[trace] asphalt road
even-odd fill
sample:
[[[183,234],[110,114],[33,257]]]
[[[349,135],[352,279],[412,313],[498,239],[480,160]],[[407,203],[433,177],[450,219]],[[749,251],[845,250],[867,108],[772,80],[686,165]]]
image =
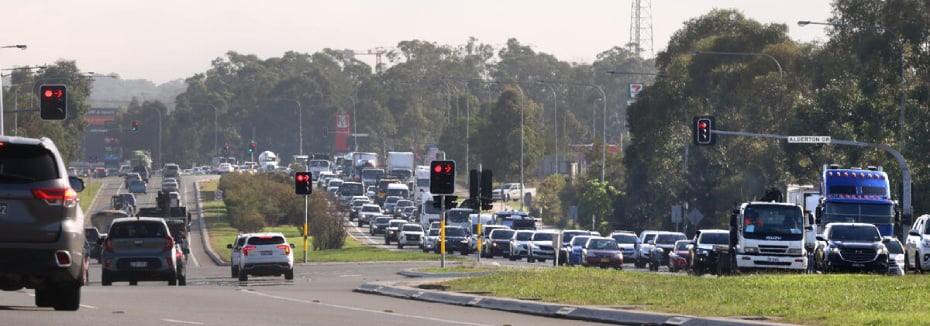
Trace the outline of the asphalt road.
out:
[[[254,325],[534,325],[596,324],[474,308],[401,299],[353,292],[360,284],[377,281],[397,281],[406,280],[397,272],[418,267],[436,267],[439,262],[327,263],[296,264],[294,281],[285,281],[283,277],[256,277],[241,283],[230,277],[229,266],[216,266],[203,252],[196,220],[192,223],[191,242],[194,258],[188,267],[188,286],[169,286],[164,282],[140,282],[138,286],[130,286],[125,281],[106,287],[100,286],[100,266],[92,263],[90,275],[91,284],[82,289],[82,308],[75,312],[56,312],[50,309],[34,307],[34,290],[0,292],[0,324],[7,325]],[[120,190],[122,183],[120,177],[103,178],[104,185],[98,199],[93,202],[90,212],[108,207],[110,196]],[[189,207],[195,207],[192,184],[197,177],[184,176],[181,192]],[[149,195],[138,198],[141,205],[154,205],[154,194],[157,189],[149,189]],[[151,188],[160,185],[160,178],[151,178]]]

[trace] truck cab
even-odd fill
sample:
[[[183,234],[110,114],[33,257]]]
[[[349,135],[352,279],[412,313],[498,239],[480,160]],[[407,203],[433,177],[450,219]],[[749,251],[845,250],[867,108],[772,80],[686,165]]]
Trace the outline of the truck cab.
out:
[[[730,217],[730,240],[731,262],[735,261],[735,268],[741,271],[755,269],[807,270],[809,262],[805,241],[806,231],[814,228],[804,216],[800,206],[787,203],[765,202],[748,202],[735,209]]]

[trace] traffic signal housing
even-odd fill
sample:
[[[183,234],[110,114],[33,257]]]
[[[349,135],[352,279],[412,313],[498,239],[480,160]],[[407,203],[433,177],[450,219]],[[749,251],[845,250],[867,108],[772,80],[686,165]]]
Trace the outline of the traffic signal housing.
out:
[[[225,144],[223,151],[224,156],[229,154],[229,144]]]
[[[452,208],[456,208],[457,206],[456,202],[458,198],[457,196],[446,196],[435,195],[433,198],[433,204],[434,208],[441,209],[443,204],[444,199],[444,208],[447,210]]]
[[[255,151],[256,147],[257,144],[254,142],[250,142],[248,149],[248,150],[249,153],[253,153]]]
[[[715,144],[715,139],[713,131],[715,121],[713,117],[706,116],[704,117],[696,117],[693,119],[694,141],[696,145],[711,145]]]
[[[67,115],[67,89],[65,85],[41,85],[39,94],[40,98],[40,117],[44,120],[64,120]]]
[[[431,161],[430,166],[430,193],[437,195],[450,195],[454,193],[455,187],[455,177],[456,175],[455,162],[450,160],[442,160],[438,161]]]
[[[312,172],[295,172],[295,193],[298,195],[312,195]]]
[[[488,210],[493,209],[492,193],[493,189],[492,180],[492,170],[482,170],[480,178],[480,191],[479,196],[481,203],[481,210]]]
[[[131,125],[130,130],[134,132],[138,131],[140,126],[140,124],[138,120],[133,120],[131,123]]]

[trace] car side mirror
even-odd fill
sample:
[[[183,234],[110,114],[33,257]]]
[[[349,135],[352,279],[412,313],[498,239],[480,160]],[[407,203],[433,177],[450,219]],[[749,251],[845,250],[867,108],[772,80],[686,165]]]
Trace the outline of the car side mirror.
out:
[[[82,179],[74,176],[69,176],[69,181],[71,188],[77,192],[81,192],[85,189],[85,185]]]
[[[820,241],[826,241],[825,237],[821,234],[818,234],[816,237],[817,240]]]
[[[290,246],[292,249],[296,247],[295,246],[292,242],[290,245]]]
[[[888,238],[883,238],[882,243],[885,244],[889,243],[892,240]]]
[[[191,254],[190,253],[190,249],[188,248],[183,248],[182,250],[185,255]]]
[[[233,245],[231,244],[227,244],[227,246],[225,246],[229,249],[232,249],[233,247]]]

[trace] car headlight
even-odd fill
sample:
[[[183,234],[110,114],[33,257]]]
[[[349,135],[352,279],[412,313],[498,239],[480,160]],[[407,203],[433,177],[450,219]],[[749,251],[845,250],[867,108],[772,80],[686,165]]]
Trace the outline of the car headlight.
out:
[[[930,247],[930,238],[928,238],[921,241],[922,246],[926,247]]]
[[[802,248],[789,248],[787,252],[788,255],[801,255],[802,253]]]
[[[530,247],[534,249],[539,249],[539,246],[535,243],[530,243]]]
[[[880,255],[887,255],[888,253],[887,247],[883,246],[882,246],[878,249],[877,253]]]
[[[746,254],[758,254],[759,252],[759,251],[758,247],[746,247],[745,246],[744,251]]]
[[[832,247],[828,249],[831,254],[838,254],[840,253],[840,249],[836,247]]]

